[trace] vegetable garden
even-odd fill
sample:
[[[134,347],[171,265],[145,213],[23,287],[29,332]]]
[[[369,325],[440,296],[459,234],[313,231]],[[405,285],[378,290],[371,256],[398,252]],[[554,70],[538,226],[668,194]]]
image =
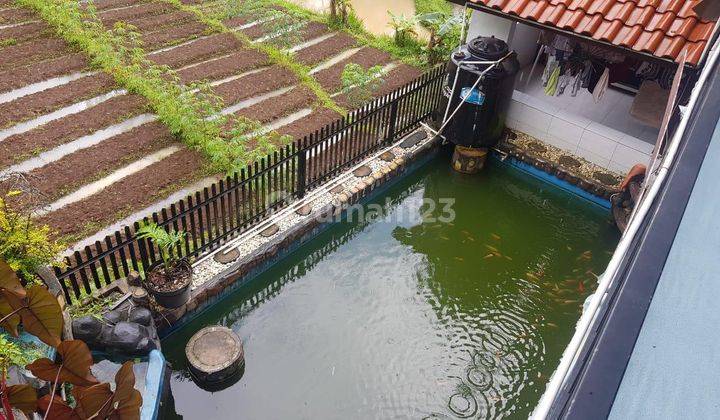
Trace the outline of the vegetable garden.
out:
[[[0,177],[20,172],[33,184],[40,197],[37,207],[38,223],[50,225],[52,236],[73,245],[115,223],[126,223],[236,171],[290,141],[308,135],[369,100],[388,93],[421,75],[418,45],[400,46],[367,34],[353,22],[352,10],[338,13],[334,16],[315,15],[283,1],[249,0],[244,1],[102,0],[82,5],[72,1],[4,0],[0,11],[0,103]]]

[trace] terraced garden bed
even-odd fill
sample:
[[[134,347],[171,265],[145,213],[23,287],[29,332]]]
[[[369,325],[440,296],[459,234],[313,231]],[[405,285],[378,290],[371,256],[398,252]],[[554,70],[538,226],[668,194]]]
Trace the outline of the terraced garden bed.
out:
[[[0,25],[17,25],[0,29],[0,40],[9,40],[0,49],[3,59],[0,63],[0,175],[15,171],[26,173],[36,184],[46,206],[39,221],[49,224],[56,236],[83,245],[83,238],[138,211],[156,209],[162,200],[197,181],[216,179],[223,174],[210,169],[207,157],[187,145],[184,138],[176,136],[152,114],[156,111],[143,96],[126,93],[113,77],[90,66],[91,59],[60,37],[32,10],[14,7],[0,11]],[[108,29],[119,22],[136,26],[148,58],[154,63],[175,69],[179,83],[208,82],[229,118],[227,132],[237,119],[253,121],[265,129],[270,128],[291,138],[303,138],[342,116],[339,108],[352,108],[342,91],[342,74],[346,64],[355,63],[366,69],[378,64],[389,69],[374,96],[380,96],[414,79],[421,71],[400,63],[386,52],[364,45],[351,35],[333,30],[322,22],[306,22],[298,28],[291,45],[282,45],[281,40],[253,15],[225,16],[220,20],[226,29],[221,31],[203,19],[216,17],[225,2],[182,2],[198,7],[194,11],[181,9],[170,2],[135,0],[99,0],[94,3],[100,19]],[[261,145],[250,135],[244,141],[247,150]],[[287,60],[267,51],[285,51]],[[330,97],[339,107],[327,108]]]

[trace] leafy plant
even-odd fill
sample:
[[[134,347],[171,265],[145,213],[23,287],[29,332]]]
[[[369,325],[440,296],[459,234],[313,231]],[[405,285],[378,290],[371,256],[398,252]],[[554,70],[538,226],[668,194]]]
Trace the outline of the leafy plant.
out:
[[[429,33],[429,38],[426,46],[427,60],[430,65],[435,65],[445,60],[460,41],[461,31],[461,27],[463,23],[463,18],[461,14],[449,15],[437,12],[422,14],[416,16],[418,23],[427,29]]]
[[[409,42],[415,39],[417,35],[416,26],[418,22],[415,17],[407,17],[403,15],[396,15],[389,11],[387,12],[391,19],[389,26],[391,26],[394,32],[394,40],[397,45],[405,45]]]
[[[28,413],[34,412],[39,406],[45,417],[82,420],[95,418],[138,419],[142,398],[134,386],[135,379],[131,362],[125,363],[117,374],[115,392],[111,392],[110,384],[102,384],[91,374],[92,356],[86,344],[79,340],[60,341],[63,321],[62,312],[58,301],[43,287],[35,285],[25,290],[14,272],[5,262],[0,261],[0,325],[10,333],[17,334],[17,326],[21,322],[25,330],[35,335],[44,342],[56,348],[59,359],[55,361],[45,358],[38,359],[26,366],[35,376],[52,384],[50,393],[38,401],[36,391],[28,385],[6,386],[7,364],[0,365],[0,400],[3,412],[0,416],[0,420],[14,420],[13,407]],[[71,407],[56,395],[56,390],[65,383],[73,384],[73,396],[76,402],[75,407]],[[12,350],[7,358],[17,358],[17,354]]]
[[[27,189],[22,175],[11,174],[3,182],[11,187],[0,198],[0,257],[8,263],[13,271],[20,272],[24,279],[31,281],[35,278],[37,269],[43,266],[56,264],[55,257],[62,249],[62,245],[49,239],[50,231],[47,226],[37,226],[32,219],[32,213],[35,209],[33,193]],[[16,206],[11,205],[11,201],[16,202]]]
[[[341,79],[343,87],[342,91],[346,96],[350,105],[356,108],[363,105],[371,99],[377,90],[382,85],[383,81],[381,77],[383,70],[382,66],[374,66],[366,70],[366,69],[355,63],[350,63],[344,67]]]
[[[164,270],[166,275],[170,275],[173,267],[178,257],[172,250],[177,246],[186,234],[186,232],[171,230],[167,230],[159,226],[155,223],[149,223],[141,227],[137,232],[137,238],[142,239],[150,239],[158,248],[163,264]]]

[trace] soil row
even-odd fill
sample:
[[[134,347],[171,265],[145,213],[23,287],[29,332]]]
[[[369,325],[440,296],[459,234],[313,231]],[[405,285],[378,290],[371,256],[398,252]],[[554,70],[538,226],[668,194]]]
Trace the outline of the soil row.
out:
[[[334,111],[326,108],[322,108],[314,111],[312,114],[297,120],[276,130],[279,134],[287,135],[294,139],[298,139],[311,134],[341,117],[341,115]]]
[[[364,47],[350,57],[338,63],[315,74],[315,78],[326,91],[330,93],[339,92],[342,88],[342,74],[346,66],[352,63],[357,64],[366,69],[378,65],[383,65],[392,61],[389,53],[370,47]]]
[[[356,41],[353,37],[343,33],[339,33],[317,44],[312,45],[297,52],[295,58],[302,63],[311,66],[318,64],[328,59],[337,55],[342,52],[358,45]]]
[[[264,71],[246,76],[214,87],[215,93],[221,97],[225,105],[229,106],[242,100],[266,93],[288,86],[296,82],[296,78],[295,74],[288,70],[278,66],[274,66]]]
[[[301,109],[309,107],[316,99],[314,93],[305,87],[296,87],[285,94],[264,100],[252,106],[240,110],[235,115],[245,117],[259,122],[265,124],[288,115]]]
[[[377,91],[374,92],[373,97],[376,98],[386,95],[408,83],[420,76],[422,74],[421,70],[407,65],[401,64],[383,77],[383,82]],[[341,94],[334,98],[335,102],[342,107],[347,108],[352,108],[351,100],[349,101],[346,94]]]
[[[0,25],[8,25],[20,23],[25,22],[36,19],[32,11],[20,8],[9,8],[5,10],[0,10]]]
[[[58,38],[40,38],[31,42],[27,42],[7,47],[2,50],[3,59],[0,63],[0,70],[6,70],[26,65],[38,61],[69,54],[71,51],[65,41]]]
[[[208,27],[203,23],[195,21],[190,22],[179,26],[172,26],[152,32],[142,36],[144,49],[150,51],[176,44],[198,37],[208,31]]]
[[[195,81],[206,80],[218,80],[236,74],[251,70],[269,64],[268,57],[262,53],[254,50],[242,50],[230,55],[207,62],[203,62],[199,64],[179,70],[177,73],[182,83],[187,84]]]
[[[140,18],[163,13],[169,12],[174,10],[173,6],[168,3],[162,2],[154,2],[141,4],[131,7],[124,8],[106,11],[99,14],[99,18],[104,25],[111,27],[117,22]]]
[[[162,65],[166,65],[172,68],[178,68],[187,65],[205,60],[217,56],[229,53],[242,48],[242,44],[237,40],[233,34],[226,33],[206,37],[184,45],[165,51],[150,55],[148,58],[157,64]]]
[[[46,23],[42,22],[30,22],[24,24],[3,29],[0,30],[0,41],[7,42],[12,41],[15,45],[22,42],[32,39],[47,36],[52,33]],[[6,48],[8,47],[0,48],[0,53]]]
[[[30,172],[30,179],[37,180],[37,187],[43,195],[46,205],[75,190],[80,187],[96,180],[144,156],[148,155],[168,146],[175,140],[164,125],[158,122],[152,122],[113,137],[93,146],[79,150],[60,159]]]
[[[49,225],[57,236],[68,236],[83,233],[90,227],[98,227],[106,225],[132,212],[145,207],[176,190],[182,185],[197,179],[202,176],[203,158],[198,152],[186,149],[182,149],[166,158],[112,184],[103,190],[84,199],[61,208],[40,218],[39,223]]]
[[[27,159],[33,155],[61,145],[97,131],[147,111],[146,100],[138,95],[122,95],[110,99],[92,107],[74,114],[55,120],[29,131],[11,136],[0,142],[0,169]]]
[[[108,92],[115,87],[115,82],[111,75],[101,74],[96,74],[77,79],[72,82],[19,98],[15,100],[0,105],[0,128],[5,128],[20,122],[25,121],[39,115],[43,115],[68,105]]]
[[[169,25],[178,25],[183,24],[193,19],[193,17],[190,13],[181,11],[173,11],[171,12],[165,13],[158,15],[150,16],[128,21],[128,23],[136,27],[141,32],[142,32],[165,27]]]
[[[23,87],[33,83],[41,82],[48,79],[65,75],[85,69],[88,63],[83,54],[72,54],[21,67],[17,67],[0,72],[0,93]]]
[[[144,0],[95,0],[94,3],[95,8],[97,11],[101,11],[118,8],[126,7],[143,3],[146,1]]]

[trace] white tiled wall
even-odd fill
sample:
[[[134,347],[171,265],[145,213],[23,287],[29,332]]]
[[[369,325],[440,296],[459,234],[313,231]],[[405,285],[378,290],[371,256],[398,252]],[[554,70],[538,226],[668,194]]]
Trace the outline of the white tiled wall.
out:
[[[530,135],[540,140],[586,159],[602,167],[624,174],[636,163],[648,164],[653,150],[652,144],[582,116],[559,108],[544,100],[515,90],[506,123],[509,127]]]

